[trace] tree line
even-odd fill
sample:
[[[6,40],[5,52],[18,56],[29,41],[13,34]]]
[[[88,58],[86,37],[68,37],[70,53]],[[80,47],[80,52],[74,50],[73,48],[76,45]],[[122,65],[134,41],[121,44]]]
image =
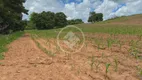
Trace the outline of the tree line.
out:
[[[85,23],[81,20],[83,19],[71,19],[73,20],[68,20],[68,25],[71,25]]]
[[[62,12],[55,13],[50,11],[46,12],[44,11],[40,13],[37,13],[33,12],[30,16],[30,21],[29,19],[28,24],[26,28],[27,29],[40,29],[38,30],[46,29],[61,28],[67,25],[71,25],[85,23],[81,20],[83,19],[75,19],[69,20],[65,19],[68,17]],[[88,22],[94,23],[96,22],[103,21],[103,14],[101,13],[90,12],[90,15],[88,19]]]
[[[37,29],[41,30],[46,29],[61,28],[67,26],[65,25],[79,24],[84,22],[80,19],[67,20],[67,16],[62,12],[59,12],[55,13],[50,11],[46,12],[44,11],[40,13],[37,13],[33,12],[30,16],[30,21],[29,19],[28,24],[26,28],[27,29]]]
[[[22,18],[22,14],[25,13],[23,14],[28,14],[28,10],[25,9],[23,5],[23,3],[26,1],[24,0],[0,0],[0,34],[5,34],[21,30],[25,30],[24,29]]]

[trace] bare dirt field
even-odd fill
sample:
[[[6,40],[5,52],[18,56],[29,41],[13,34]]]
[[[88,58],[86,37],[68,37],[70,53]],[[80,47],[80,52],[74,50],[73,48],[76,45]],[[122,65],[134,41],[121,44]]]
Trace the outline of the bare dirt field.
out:
[[[102,38],[104,39],[109,36],[102,34],[98,34],[95,36],[91,37],[92,34],[86,34],[86,36],[91,36],[88,38],[90,40],[86,40],[85,45],[80,52],[76,53],[68,54],[63,52],[59,49],[58,49],[56,45],[56,41],[53,39],[47,40],[43,38],[35,39],[35,41],[28,35],[26,35],[16,40],[8,46],[9,50],[3,55],[5,55],[5,59],[4,60],[0,60],[0,80],[142,80],[141,75],[140,77],[141,71],[142,63],[140,59],[136,59],[133,55],[130,55],[129,50],[130,50],[130,46],[128,45],[131,39],[139,40],[140,39],[136,36],[122,36],[124,37],[114,36],[115,37],[119,38],[123,41],[124,41],[128,42],[124,44],[120,48],[118,44],[113,44],[111,48],[109,48],[106,46],[102,45],[102,41],[99,48],[96,42],[95,44],[91,39],[94,38],[98,38],[100,35],[105,37]],[[51,52],[46,52],[41,49],[51,50],[49,51]],[[36,41],[39,45],[37,47]],[[40,45],[42,49],[38,47]],[[49,55],[49,53],[55,55]],[[142,57],[139,54],[138,57]],[[141,41],[139,41],[140,45]],[[110,64],[110,66],[106,67]]]

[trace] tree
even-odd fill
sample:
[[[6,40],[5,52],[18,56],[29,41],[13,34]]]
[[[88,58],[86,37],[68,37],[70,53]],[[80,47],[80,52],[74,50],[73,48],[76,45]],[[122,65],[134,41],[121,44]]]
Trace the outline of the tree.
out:
[[[96,13],[94,12],[90,12],[90,16],[89,17],[88,22],[96,22]]]
[[[96,21],[99,22],[99,21],[103,21],[103,14],[102,13],[98,13],[96,17]]]
[[[26,26],[25,29],[28,30],[36,29],[36,25],[31,21],[28,21]]]
[[[92,23],[96,22],[103,21],[103,14],[101,13],[90,12],[90,16],[89,17],[88,22],[94,22]]]
[[[22,29],[20,30],[24,30],[28,24],[28,21],[27,20],[23,20],[21,21]]]
[[[30,22],[29,20],[30,24],[31,27],[31,24],[35,24],[33,25],[38,29],[52,29],[56,27],[56,28],[60,28],[66,26],[67,24],[66,16],[63,12],[59,12],[55,14],[54,12],[49,12],[51,11],[46,12],[44,11],[41,13],[37,13],[33,12],[30,17]]]
[[[47,12],[43,11],[42,13],[32,13],[31,16],[30,20],[34,25],[35,23],[35,26],[36,28],[41,30],[42,29],[53,29],[55,25],[55,14],[54,13],[49,11]]]
[[[8,26],[7,27],[0,31],[0,33],[8,33],[11,31],[15,32],[13,31],[23,30],[23,26],[21,26],[22,18],[22,13],[29,14],[27,12],[29,11],[25,9],[23,5],[23,2],[24,4],[25,0],[0,0],[0,26],[5,27],[7,24]]]
[[[60,28],[66,26],[67,25],[67,21],[66,16],[63,12],[59,12],[55,14],[55,23],[56,21],[55,25]]]
[[[75,19],[75,23],[78,24],[85,23],[81,20],[83,19]]]
[[[43,20],[44,18],[43,23],[45,23],[45,29],[53,29],[55,26],[55,13],[49,11],[47,12],[40,13],[42,14],[42,15]]]

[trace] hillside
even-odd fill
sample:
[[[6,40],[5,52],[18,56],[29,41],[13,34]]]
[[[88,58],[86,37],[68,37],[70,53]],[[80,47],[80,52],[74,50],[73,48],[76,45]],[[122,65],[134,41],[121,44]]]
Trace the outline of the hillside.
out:
[[[118,34],[135,34],[139,35],[142,34],[142,14],[137,14],[139,15],[135,15],[129,16],[121,17],[109,20],[95,23],[91,24],[90,23],[82,24],[75,25],[77,26],[81,28],[83,28],[81,29],[85,32],[101,33],[111,33],[115,34],[113,33]]]
[[[105,23],[118,24],[142,24],[142,14],[136,14],[138,15],[126,16],[125,16],[113,19],[112,19],[102,22]]]

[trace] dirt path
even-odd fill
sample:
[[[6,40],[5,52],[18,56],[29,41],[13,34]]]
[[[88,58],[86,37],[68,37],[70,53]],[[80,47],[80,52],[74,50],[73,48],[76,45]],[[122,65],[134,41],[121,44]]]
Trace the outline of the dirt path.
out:
[[[9,51],[5,53],[5,58],[4,60],[0,60],[0,80],[69,80],[76,79],[69,73],[65,73],[65,69],[67,68],[62,68],[62,65],[54,64],[54,63],[51,57],[47,57],[49,56],[40,50],[29,36],[23,36],[9,45]]]

